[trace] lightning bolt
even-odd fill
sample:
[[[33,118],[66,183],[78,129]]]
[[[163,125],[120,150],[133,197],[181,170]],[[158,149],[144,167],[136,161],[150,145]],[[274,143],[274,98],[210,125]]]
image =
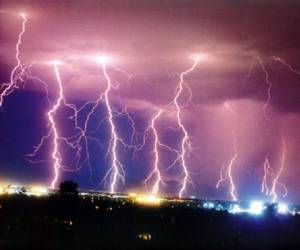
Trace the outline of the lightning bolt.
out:
[[[288,193],[287,194],[287,189],[285,185],[283,183],[279,182],[279,180],[283,171],[284,171],[285,166],[286,154],[286,145],[285,138],[283,137],[281,137],[281,157],[279,170],[277,172],[272,182],[272,186],[269,194],[272,198],[272,202],[276,202],[278,197],[277,190],[277,185],[282,186],[284,193],[283,197],[285,197]]]
[[[57,110],[58,110],[62,103],[64,98],[62,83],[61,78],[59,72],[58,64],[54,64],[54,70],[57,81],[59,88],[59,95],[57,99],[55,104],[53,106],[48,112],[47,114],[51,128],[53,135],[53,150],[52,154],[53,164],[54,175],[53,179],[51,183],[51,188],[53,189],[56,187],[57,181],[59,177],[59,170],[61,167],[61,161],[62,163],[61,155],[59,151],[59,135],[57,127],[55,121],[54,116]]]
[[[254,67],[256,63],[256,59],[254,57],[248,69],[247,75],[244,77],[243,82],[243,86],[245,86],[247,82],[253,71]]]
[[[280,62],[281,63],[287,67],[288,67],[289,70],[293,73],[299,76],[300,76],[300,72],[298,71],[288,63],[284,60],[278,57],[273,56],[272,58],[276,61]]]
[[[21,63],[20,54],[20,47],[22,43],[22,39],[24,34],[25,34],[26,28],[27,18],[25,14],[23,13],[19,13],[23,20],[22,23],[22,28],[19,34],[18,35],[18,39],[15,48],[16,51],[15,58],[17,62],[16,66],[13,69],[10,75],[10,82],[8,83],[4,83],[1,87],[2,91],[0,95],[0,107],[2,107],[4,99],[4,97],[10,95],[17,86],[18,81],[22,81],[25,72]]]
[[[256,57],[255,60],[257,61],[261,68],[263,72],[265,77],[264,78],[265,82],[267,86],[267,97],[265,103],[262,108],[262,114],[265,120],[270,120],[267,115],[267,110],[270,104],[271,99],[271,95],[273,84],[269,79],[269,75],[267,70],[264,64],[262,59],[258,57]]]
[[[271,176],[272,176],[272,169],[270,163],[270,162],[267,156],[266,156],[264,161],[263,166],[264,173],[261,186],[261,193],[268,195],[270,194],[270,189],[268,183],[268,177]]]
[[[239,154],[237,146],[237,135],[236,137],[237,129],[237,114],[227,102],[225,104],[226,109],[227,109],[234,115],[235,119],[235,124],[232,130],[233,148],[234,153],[227,166],[226,167],[222,167],[220,171],[220,178],[216,184],[216,188],[219,188],[224,181],[228,180],[229,182],[229,190],[231,198],[234,202],[238,200],[238,198],[236,190],[236,186],[234,182],[233,173],[233,168],[237,159]]]
[[[217,189],[220,188],[220,187],[224,181],[225,182],[227,179],[226,170],[227,168],[225,164],[223,164],[220,170],[219,179],[217,182],[216,187]]]
[[[111,159],[111,166],[105,175],[104,179],[110,178],[110,189],[109,187],[111,193],[115,193],[120,179],[124,184],[125,180],[125,174],[123,166],[121,162],[118,157],[118,153],[117,151],[119,142],[123,140],[117,136],[118,135],[114,121],[114,113],[110,98],[110,93],[112,88],[115,88],[112,84],[111,79],[107,71],[107,59],[103,57],[99,57],[97,61],[100,63],[104,77],[106,81],[107,85],[105,92],[103,94],[103,97],[106,108],[108,115],[108,122],[110,126],[110,132],[111,136],[108,151],[110,155]],[[102,97],[99,97],[99,101],[103,98]]]
[[[143,149],[146,144],[148,138],[150,133],[153,135],[153,144],[152,153],[154,156],[152,170],[147,177],[144,182],[145,186],[148,187],[150,182],[152,183],[151,188],[151,194],[155,196],[160,192],[160,188],[162,185],[166,185],[160,169],[160,154],[162,154],[161,150],[165,150],[176,155],[176,159],[168,166],[166,168],[167,170],[173,167],[179,160],[180,155],[178,150],[173,148],[170,146],[162,142],[159,137],[157,125],[157,122],[164,112],[166,112],[168,105],[163,109],[158,109],[154,116],[150,120],[148,125],[142,134],[142,142],[133,148],[135,153]]]
[[[265,102],[262,108],[262,116],[266,121],[270,120],[267,114],[267,110],[270,104],[271,100],[271,95],[272,91],[273,83],[270,81],[268,72],[264,64],[263,60],[259,57],[255,57],[253,61],[257,61],[257,62],[264,74],[264,80],[267,86],[267,97]],[[263,193],[267,195],[271,195],[272,191],[270,189],[268,185],[268,177],[272,177],[272,169],[270,165],[269,159],[266,157],[263,165],[263,169],[264,173],[261,186],[261,193]],[[251,65],[251,72],[253,67]]]
[[[264,173],[262,182],[261,187],[261,192],[272,197],[273,202],[275,202],[278,196],[277,191],[277,186],[281,186],[284,192],[283,197],[287,196],[288,192],[287,188],[283,183],[279,182],[280,177],[284,169],[286,154],[286,149],[285,140],[282,136],[281,143],[282,148],[281,161],[279,170],[275,175],[270,165],[269,159],[266,157],[263,165]],[[267,108],[269,107],[271,99],[271,94],[273,83],[270,81],[268,72],[262,60],[259,56],[253,59],[256,60],[261,68],[265,76],[264,80],[267,85],[267,98],[262,108],[262,115],[265,120],[269,120],[267,116]],[[288,68],[291,72],[299,76],[300,76],[300,72],[298,71],[291,65],[284,60],[278,57],[272,56],[273,60],[278,62],[282,64]],[[268,185],[268,177],[273,178],[271,188]],[[248,78],[251,72],[253,67],[253,62],[250,68],[247,78]]]
[[[153,149],[154,159],[153,169],[146,179],[145,181],[146,185],[152,178],[155,178],[152,188],[152,193],[153,195],[157,195],[159,191],[160,186],[163,182],[159,166],[159,148],[162,144],[159,139],[158,132],[157,133],[156,123],[157,121],[160,117],[162,113],[162,111],[163,110],[159,109],[155,116],[151,119],[150,126],[151,129],[154,137]]]
[[[53,64],[55,77],[58,84],[59,90],[59,95],[55,103],[47,113],[48,122],[49,122],[50,129],[47,135],[43,137],[42,138],[40,142],[36,147],[33,153],[27,156],[30,157],[34,157],[38,152],[46,140],[51,137],[52,134],[53,138],[53,149],[51,155],[53,162],[53,171],[54,176],[52,180],[50,185],[52,189],[55,189],[59,176],[59,169],[61,168],[61,164],[62,160],[61,155],[59,151],[59,141],[60,139],[58,129],[55,120],[55,114],[60,107],[64,99],[63,88],[58,66],[61,62],[55,61],[51,64]]]
[[[181,73],[180,72],[179,78],[180,80],[177,87],[176,91],[175,96],[172,102],[176,109],[176,114],[177,124],[183,134],[183,137],[181,143],[181,148],[180,150],[178,159],[180,160],[182,171],[183,177],[178,195],[181,199],[186,190],[188,181],[189,183],[190,181],[190,176],[186,160],[187,155],[192,151],[192,147],[189,134],[184,125],[181,119],[182,106],[180,105],[179,100],[183,92],[185,83],[184,78],[196,68],[200,59],[199,57],[195,57],[193,65],[185,71]],[[190,94],[188,102],[192,98]],[[191,94],[191,91],[188,92]]]
[[[40,142],[34,149],[33,153],[27,155],[28,160],[32,163],[37,163],[42,161],[30,160],[37,155],[41,148],[48,139],[52,138],[53,149],[51,155],[54,174],[51,184],[51,188],[55,188],[57,184],[59,178],[59,174],[60,170],[67,171],[67,172],[80,170],[86,162],[88,166],[91,174],[92,169],[90,162],[90,158],[88,146],[88,141],[91,140],[97,142],[100,146],[100,142],[95,138],[89,135],[87,131],[88,127],[89,115],[84,124],[84,128],[81,128],[78,123],[78,118],[79,114],[89,103],[84,104],[80,109],[77,109],[75,105],[68,103],[67,102],[64,95],[64,91],[59,69],[59,65],[63,63],[59,61],[52,61],[46,63],[54,66],[54,71],[56,80],[58,84],[59,90],[59,95],[54,104],[47,113],[48,122],[49,130],[47,134],[41,138]],[[69,118],[73,120],[76,133],[68,137],[61,136],[58,130],[57,123],[55,116],[57,111],[64,107],[66,107],[73,112]],[[74,151],[74,162],[75,168],[71,168],[67,166],[62,164],[62,157],[59,150],[62,142]],[[45,82],[42,83],[46,86],[48,85]],[[82,154],[84,153],[85,158],[83,159]],[[41,81],[38,77],[37,79]]]
[[[245,86],[246,83],[252,72],[254,68],[255,64],[258,64],[262,71],[264,75],[264,81],[267,86],[266,95],[266,100],[262,108],[262,116],[266,121],[271,120],[268,118],[267,111],[267,110],[270,104],[272,95],[272,90],[273,84],[270,80],[269,78],[269,74],[263,61],[261,58],[257,56],[258,57],[254,57],[250,66],[247,74],[243,80],[243,85]]]
[[[90,162],[89,145],[89,141],[95,142],[102,148],[103,146],[99,139],[95,138],[92,134],[95,133],[103,121],[108,120],[111,127],[112,134],[108,151],[112,157],[113,167],[109,170],[107,175],[104,179],[108,177],[112,172],[111,192],[115,192],[115,186],[118,178],[122,177],[119,169],[124,169],[117,157],[117,142],[119,142],[126,147],[135,148],[137,147],[125,143],[121,138],[117,137],[115,125],[112,118],[123,115],[127,116],[132,124],[132,128],[135,132],[135,125],[133,120],[126,109],[121,112],[114,111],[109,99],[109,93],[111,88],[115,88],[112,84],[106,70],[106,63],[101,63],[107,86],[106,91],[99,96],[96,101],[91,101],[87,102],[78,108],[73,104],[67,103],[64,94],[63,87],[58,66],[63,63],[59,61],[51,61],[45,63],[54,65],[55,76],[59,86],[59,95],[55,103],[47,113],[49,130],[47,134],[43,136],[37,146],[35,146],[33,153],[26,156],[32,164],[42,162],[41,160],[32,160],[38,153],[48,139],[53,138],[52,142],[53,148],[51,156],[54,172],[54,176],[50,186],[54,189],[59,178],[59,170],[67,172],[75,172],[80,170],[86,162],[90,171],[90,178],[92,174],[92,167]],[[71,135],[72,136],[65,137],[60,134],[57,127],[57,121],[55,120],[55,116],[58,110],[65,107],[68,108],[73,113],[68,118],[73,121],[73,123],[76,133]],[[89,130],[89,123],[91,120],[94,113],[101,102],[104,102],[107,108],[108,116],[101,120],[98,125],[97,129],[91,132]],[[62,163],[63,159],[59,151],[62,143],[71,149],[75,153],[73,159],[74,159],[72,164],[76,167],[70,167]],[[87,114],[81,127],[78,120],[81,112],[87,109],[90,105],[91,107]],[[123,73],[126,71],[112,67],[115,69]],[[34,77],[35,80],[42,81],[38,78]],[[41,82],[46,86],[47,86],[47,83]],[[118,174],[114,172],[118,169]],[[130,76],[127,72],[126,77]]]

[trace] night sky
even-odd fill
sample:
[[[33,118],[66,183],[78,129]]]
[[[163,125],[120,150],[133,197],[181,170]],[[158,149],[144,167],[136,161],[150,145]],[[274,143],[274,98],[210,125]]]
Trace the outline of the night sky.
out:
[[[222,167],[228,165],[234,153],[233,130],[235,134],[238,156],[233,165],[233,175],[239,199],[268,198],[260,192],[265,158],[269,160],[275,174],[282,165],[282,155],[285,150],[284,168],[278,180],[288,188],[288,196],[284,198],[281,184],[277,188],[279,199],[300,203],[300,155],[298,151],[300,144],[300,73],[300,1],[191,1],[185,0],[145,1],[114,0],[106,1],[87,0],[53,1],[25,1],[2,0],[0,7],[0,83],[8,82],[11,71],[15,65],[15,47],[22,22],[19,12],[26,12],[28,20],[22,43],[20,56],[22,63],[33,63],[30,74],[47,82],[49,90],[50,105],[43,87],[39,82],[29,78],[20,83],[20,88],[5,98],[0,117],[0,179],[25,183],[42,183],[48,186],[53,176],[51,161],[51,139],[46,142],[35,159],[37,163],[31,164],[25,156],[32,152],[42,136],[48,133],[46,113],[57,97],[58,90],[53,67],[42,62],[58,59],[64,62],[60,69],[66,100],[79,108],[88,101],[94,101],[105,89],[106,83],[102,73],[90,57],[96,54],[110,55],[114,67],[108,67],[108,72],[118,89],[114,89],[110,96],[116,112],[126,107],[136,126],[138,133],[135,141],[137,145],[143,140],[140,134],[144,131],[158,108],[164,109],[173,99],[179,79],[179,74],[193,65],[192,55],[199,52],[207,55],[185,79],[186,86],[190,87],[193,100],[182,108],[181,118],[191,138],[193,153],[186,157],[193,185],[189,184],[185,196],[194,196],[216,198],[230,198],[228,180],[218,190],[216,186]],[[71,178],[79,182],[80,187],[107,190],[107,186],[102,180],[110,165],[109,157],[105,157],[110,134],[105,106],[100,103],[89,124],[89,132],[102,143],[101,147],[94,141],[89,141],[89,151],[91,158],[91,169],[85,164],[76,172],[61,172],[61,180]],[[153,166],[153,135],[149,133],[144,149],[134,153],[132,149],[120,147],[118,151],[126,173],[126,185],[119,184],[118,191],[147,190],[143,183]],[[171,147],[179,149],[182,136],[181,131],[176,131],[176,111],[170,107],[161,117],[157,123],[160,140]],[[166,168],[174,159],[174,153],[161,149],[160,167],[166,184],[160,188],[162,194],[177,195],[181,170],[179,163],[171,169]],[[68,109],[62,108],[55,116],[61,135],[71,136],[74,130]],[[119,116],[114,119],[118,133],[129,144],[132,131],[127,116]],[[73,162],[74,155],[65,147],[61,145],[60,150],[63,157],[63,164],[75,170],[77,166]],[[190,92],[186,87],[180,99],[181,105],[185,104]],[[79,122],[82,126],[90,105],[80,113]],[[270,104],[266,106],[269,85],[266,81],[266,73],[271,84]],[[291,68],[273,57],[280,58],[289,64]],[[265,106],[266,116],[262,115]]]

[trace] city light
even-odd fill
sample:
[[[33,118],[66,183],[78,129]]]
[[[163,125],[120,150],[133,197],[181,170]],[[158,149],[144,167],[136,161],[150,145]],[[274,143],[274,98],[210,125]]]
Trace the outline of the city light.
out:
[[[229,211],[230,213],[234,214],[244,212],[244,210],[239,206],[241,205],[236,204],[235,203]]]
[[[10,184],[0,184],[0,195],[14,195],[21,194],[29,196],[47,196],[49,193],[48,189],[46,187],[37,185],[22,185],[20,184],[12,183]]]
[[[283,203],[279,203],[277,206],[277,212],[280,214],[287,214],[289,212],[289,208],[287,204]]]
[[[46,187],[40,186],[31,186],[31,188],[30,186],[26,192],[27,195],[32,196],[30,195],[35,196],[45,196],[49,194],[48,189]]]
[[[260,201],[253,201],[250,203],[250,207],[248,211],[248,212],[255,215],[259,215],[263,213],[264,207],[264,203]]]
[[[132,200],[137,203],[140,204],[148,206],[159,206],[161,204],[162,200],[162,198],[156,196],[151,194],[150,195],[146,194],[138,194],[133,193],[129,194],[129,198],[130,196]]]
[[[268,207],[275,207],[274,213],[280,215],[296,215],[300,214],[297,208],[287,203],[270,203],[258,200],[253,201],[249,203],[240,201],[237,203],[233,201],[217,200],[213,200],[207,201],[196,198],[189,200],[179,198],[165,197],[155,195],[151,193],[141,193],[135,192],[114,194],[92,190],[80,191],[79,194],[83,199],[90,197],[92,203],[96,202],[96,199],[101,197],[117,201],[118,200],[123,202],[127,200],[138,205],[147,206],[160,206],[162,203],[166,205],[172,205],[172,207],[176,204],[180,206],[194,207],[221,212],[226,211],[233,215],[246,214],[257,216],[263,214]],[[21,195],[40,197],[48,196],[55,193],[45,186],[33,184],[25,185],[14,183],[0,183],[0,196]],[[95,209],[99,210],[99,205],[95,205]],[[107,209],[107,211],[112,211],[112,207]]]
[[[203,204],[203,208],[210,209],[216,208],[215,207],[214,203],[210,202],[206,202]]]

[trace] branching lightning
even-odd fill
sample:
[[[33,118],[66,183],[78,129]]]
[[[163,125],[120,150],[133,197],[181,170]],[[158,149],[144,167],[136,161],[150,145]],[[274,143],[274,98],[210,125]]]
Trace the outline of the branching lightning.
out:
[[[281,157],[279,170],[277,172],[272,182],[272,186],[269,194],[272,198],[272,202],[276,202],[278,198],[277,187],[280,186],[282,187],[284,192],[283,197],[285,197],[288,193],[286,186],[283,183],[279,182],[279,180],[285,168],[286,154],[286,144],[285,139],[283,136],[281,139]]]
[[[107,57],[100,56],[96,58],[98,62],[101,65],[104,77],[106,81],[107,85],[106,89],[103,95],[104,102],[107,110],[108,116],[108,120],[110,127],[110,133],[111,137],[110,139],[108,151],[110,155],[111,159],[111,166],[104,177],[105,181],[108,177],[110,180],[110,187],[109,189],[111,193],[115,193],[120,179],[124,184],[125,180],[125,174],[123,166],[118,156],[118,145],[121,140],[118,135],[114,121],[114,117],[113,108],[111,103],[110,94],[112,88],[115,88],[112,84],[111,79],[107,71]],[[100,96],[99,100],[103,98]]]
[[[161,166],[161,148],[176,154],[176,158],[168,168],[180,165],[179,186],[178,195],[181,199],[187,193],[188,185],[192,184],[190,168],[188,162],[188,157],[193,151],[191,137],[183,119],[183,111],[192,101],[192,90],[186,82],[186,77],[196,69],[200,60],[204,59],[204,55],[195,56],[193,64],[186,70],[178,74],[179,78],[172,99],[165,109],[159,109],[151,119],[144,133],[138,132],[135,127],[135,120],[129,115],[128,107],[116,108],[112,94],[118,87],[111,76],[109,69],[114,69],[126,75],[128,83],[133,77],[125,71],[111,64],[106,56],[99,56],[95,57],[106,84],[105,89],[94,102],[90,101],[79,107],[66,101],[62,79],[60,73],[61,61],[51,61],[50,63],[54,68],[55,79],[58,87],[58,95],[52,104],[48,95],[48,84],[37,77],[32,77],[30,73],[31,63],[25,64],[21,58],[20,54],[23,38],[27,30],[27,24],[28,20],[26,14],[20,13],[22,24],[15,47],[15,56],[16,64],[10,74],[9,82],[3,83],[0,88],[0,107],[3,107],[4,99],[20,87],[20,83],[30,78],[43,84],[47,93],[47,97],[50,107],[46,113],[48,130],[34,149],[33,153],[28,155],[28,159],[32,162],[37,162],[33,160],[47,140],[51,140],[51,164],[53,171],[50,185],[52,189],[56,189],[62,171],[78,171],[86,163],[91,171],[92,167],[90,163],[89,144],[90,140],[102,146],[100,140],[92,136],[104,122],[108,123],[110,137],[106,154],[109,158],[111,164],[104,177],[104,181],[109,183],[109,193],[117,193],[121,181],[125,185],[125,171],[120,154],[120,147],[126,147],[138,151],[144,147],[149,133],[153,138],[152,152],[153,158],[151,171],[145,180],[145,185],[150,186],[151,194],[155,196],[160,193],[165,180]],[[286,157],[286,142],[282,136],[281,143],[281,158],[277,173],[271,166],[269,157],[265,156],[263,167],[263,176],[261,184],[261,193],[271,197],[273,202],[277,202],[279,196],[278,192],[279,186],[283,191],[283,197],[287,195],[288,191],[286,187],[280,180],[285,169]],[[229,162],[222,166],[216,188],[218,188],[224,183],[228,184],[230,197],[234,201],[238,201],[238,195],[234,172],[239,156],[237,132],[238,126],[237,112],[226,102],[225,107],[234,117],[234,125],[232,129],[232,154]],[[173,129],[180,133],[180,145],[175,149],[162,142],[160,138],[157,124],[163,113],[170,107],[175,111],[176,127]],[[270,79],[267,64],[259,57],[254,57],[243,83],[245,84],[252,73],[255,65],[259,66],[264,76],[264,82],[266,86],[266,99],[263,104],[260,117],[269,120],[268,113],[271,104],[273,84]],[[64,107],[73,114],[67,118],[72,121],[72,135],[64,136],[60,130],[57,117],[59,112]],[[127,116],[132,130],[131,140],[128,144],[121,137],[121,132],[116,124],[116,117]],[[96,130],[89,132],[89,124],[100,103],[104,104],[106,111],[106,115],[98,124]],[[61,150],[64,145],[74,153],[72,168],[65,164]],[[273,56],[273,60],[280,63],[295,75],[300,76],[300,71],[281,58]],[[83,124],[79,122],[79,114],[89,108]],[[134,145],[137,134],[143,134],[142,142],[138,145]],[[189,96],[182,102],[186,90]],[[1,14],[6,10],[0,10]]]
[[[54,116],[56,112],[61,105],[64,97],[62,83],[61,78],[59,73],[58,64],[56,63],[55,62],[54,67],[55,74],[59,88],[59,95],[54,105],[49,111],[47,114],[51,128],[53,136],[53,150],[52,155],[53,163],[54,175],[53,179],[51,183],[51,187],[53,190],[56,186],[59,176],[59,169],[61,168],[61,164],[62,160],[60,155],[58,142],[59,138],[59,134],[58,129],[55,122]]]
[[[219,188],[224,181],[228,180],[229,184],[229,190],[231,198],[233,201],[237,201],[238,198],[237,194],[236,187],[233,176],[233,168],[237,159],[239,154],[237,146],[237,137],[236,132],[237,134],[237,114],[227,102],[225,104],[226,109],[227,109],[233,114],[235,118],[233,119],[235,120],[233,129],[232,129],[233,149],[233,155],[228,164],[226,167],[223,166],[220,171],[220,178],[216,184],[216,188]]]
[[[48,139],[52,138],[53,149],[51,154],[54,176],[51,182],[51,187],[52,189],[56,188],[60,173],[60,170],[67,171],[77,171],[81,169],[83,164],[87,163],[91,172],[90,157],[88,147],[88,140],[92,140],[100,144],[100,142],[95,138],[87,134],[87,127],[89,119],[89,115],[87,118],[84,125],[84,128],[81,128],[78,124],[78,117],[79,113],[88,103],[84,105],[81,109],[77,109],[75,105],[67,103],[64,93],[63,85],[60,74],[59,67],[63,62],[57,61],[51,61],[46,63],[54,66],[54,71],[56,80],[58,84],[59,90],[59,94],[55,102],[52,106],[47,113],[49,132],[44,136],[43,136],[37,146],[35,146],[33,153],[26,155],[30,162],[34,163],[40,161],[31,160],[36,157],[41,148]],[[57,123],[55,117],[57,111],[64,107],[65,107],[72,111],[72,115],[70,118],[74,121],[74,125],[76,133],[69,137],[65,137],[60,134],[58,130]],[[75,168],[71,168],[63,164],[63,160],[59,150],[61,142],[71,148],[75,152],[74,157],[74,162]],[[82,161],[82,155],[84,153],[85,157]]]
[[[286,66],[291,72],[299,76],[300,76],[300,71],[297,70],[291,65],[284,60],[278,57],[273,56],[273,58],[274,60],[279,62]]]
[[[55,102],[55,103],[50,109],[47,113],[48,123],[50,129],[47,135],[43,137],[40,142],[35,148],[34,152],[28,155],[28,158],[35,157],[38,152],[46,140],[52,136],[52,141],[53,147],[51,155],[53,167],[53,177],[50,185],[52,189],[56,188],[59,177],[59,172],[62,167],[62,157],[59,150],[59,142],[62,138],[60,137],[57,125],[55,119],[55,115],[57,111],[65,101],[64,96],[63,86],[59,70],[60,61],[52,61],[51,64],[54,68],[55,78],[58,84],[59,92],[58,97]]]
[[[186,190],[188,181],[189,182],[191,182],[187,164],[186,159],[187,155],[192,151],[192,147],[189,134],[184,125],[181,118],[182,107],[179,102],[179,98],[180,98],[184,89],[185,83],[184,78],[196,68],[200,59],[202,59],[200,57],[196,57],[195,56],[193,66],[188,69],[180,74],[179,76],[180,80],[177,87],[176,91],[175,96],[172,102],[176,109],[176,114],[177,124],[182,132],[183,133],[183,137],[181,143],[181,148],[179,152],[179,155],[178,160],[179,158],[181,164],[183,177],[178,195],[181,198]],[[190,102],[191,97],[191,95],[189,100]]]
[[[268,157],[265,157],[264,164],[264,173],[261,186],[261,193],[271,197],[272,198],[272,202],[277,202],[278,196],[277,190],[279,185],[282,188],[283,192],[283,197],[287,196],[288,192],[288,191],[285,185],[281,182],[279,180],[285,167],[286,153],[286,145],[284,137],[282,137],[281,140],[281,156],[279,169],[275,175],[273,168],[272,170]]]
[[[273,84],[269,79],[269,75],[267,70],[261,58],[257,57],[256,56],[255,61],[256,59],[261,68],[264,74],[264,78],[265,82],[267,85],[267,97],[265,103],[262,108],[262,113],[263,117],[265,120],[269,120],[267,113],[267,110],[270,104],[271,100],[271,93],[273,85]]]
[[[159,148],[162,143],[160,142],[157,130],[156,123],[157,121],[160,117],[162,113],[162,110],[158,110],[158,111],[155,116],[151,119],[150,127],[152,131],[154,138],[153,149],[154,159],[153,168],[149,175],[148,176],[145,181],[146,185],[150,180],[154,178],[154,181],[152,187],[152,193],[153,195],[157,195],[160,189],[160,186],[163,182],[162,177],[159,166],[160,165],[159,158]]]
[[[281,185],[285,191],[285,194],[287,194],[287,190],[285,186],[282,183],[278,182],[278,180],[281,174],[283,168],[285,156],[285,149],[283,149],[283,153],[281,165],[280,169],[275,176],[269,160],[266,156],[264,161],[263,168],[263,177],[261,185],[261,193],[266,194],[264,195],[272,196],[273,202],[277,200],[276,186]],[[271,100],[271,95],[273,84],[270,80],[269,78],[269,74],[264,64],[262,59],[259,57],[255,57],[255,59],[258,63],[264,74],[264,80],[267,86],[267,97],[265,102],[262,108],[262,116],[266,121],[270,120],[267,114],[267,110],[270,104]],[[297,71],[296,71],[288,64],[283,60],[277,57],[273,57],[274,61],[278,61],[288,67],[292,72],[297,74]],[[272,183],[271,188],[269,185],[269,179],[272,179]],[[285,143],[283,142],[281,147],[285,148]],[[251,72],[253,67],[251,67]]]
[[[24,69],[21,63],[20,54],[20,47],[22,44],[22,40],[24,33],[25,35],[26,28],[27,18],[25,14],[23,13],[19,13],[23,20],[22,23],[22,28],[19,34],[18,35],[18,39],[15,48],[16,51],[15,58],[17,62],[16,66],[13,69],[10,75],[10,81],[9,83],[5,83],[1,86],[1,90],[3,90],[0,95],[0,107],[2,107],[4,99],[4,97],[10,95],[14,90],[17,86],[18,81],[22,81],[25,73]]]
[[[67,103],[64,95],[63,86],[59,72],[58,65],[62,63],[58,61],[51,61],[50,64],[54,66],[56,79],[59,85],[59,96],[56,100],[56,102],[48,112],[49,130],[48,134],[43,137],[40,142],[35,148],[33,153],[28,155],[28,159],[35,157],[47,139],[53,137],[53,149],[51,157],[52,157],[54,172],[54,177],[51,184],[52,188],[56,187],[57,181],[59,178],[59,170],[66,171],[78,171],[82,168],[83,164],[87,163],[91,175],[92,167],[90,163],[89,145],[89,141],[96,142],[101,148],[102,146],[100,140],[91,135],[96,132],[95,130],[91,132],[89,130],[89,123],[98,106],[103,102],[107,110],[107,116],[98,123],[97,130],[102,123],[102,122],[107,120],[110,126],[111,136],[107,154],[111,155],[112,167],[108,170],[104,180],[110,178],[110,192],[114,193],[116,190],[119,179],[120,179],[124,182],[125,174],[121,163],[118,158],[117,146],[120,142],[123,146],[135,148],[135,146],[127,145],[122,139],[118,137],[114,120],[115,117],[123,115],[127,115],[131,123],[133,131],[135,131],[135,125],[133,120],[130,116],[126,109],[122,112],[115,111],[111,104],[110,95],[111,88],[116,88],[112,84],[111,80],[107,72],[107,62],[105,57],[97,57],[97,62],[100,63],[107,86],[105,92],[100,94],[96,101],[92,102],[87,102],[78,109],[74,104]],[[73,120],[76,133],[67,137],[62,136],[57,129],[57,123],[54,117],[58,110],[65,107],[72,111],[72,115],[69,118]],[[59,150],[61,142],[71,149],[75,152],[74,163],[75,167],[71,168],[61,163],[63,160]],[[79,113],[88,108],[91,104],[92,106],[86,116],[82,127],[80,126],[78,121]],[[126,71],[113,67],[115,69],[123,73]],[[128,72],[125,76],[129,76]],[[82,159],[82,155],[86,156]],[[29,160],[33,162],[37,161]]]
[[[269,177],[272,177],[273,173],[270,163],[269,159],[266,155],[263,165],[263,170],[264,172],[261,187],[261,193],[268,195],[270,195],[270,189],[268,184],[269,182]]]
[[[286,187],[283,183],[279,182],[279,180],[284,169],[286,154],[286,145],[285,140],[282,136],[281,141],[281,146],[282,150],[281,157],[280,167],[276,174],[273,171],[270,165],[268,158],[265,158],[264,167],[264,174],[262,183],[261,188],[261,192],[272,197],[272,201],[276,203],[278,195],[277,192],[277,186],[281,186],[284,192],[282,197],[284,197],[289,193]],[[267,109],[270,104],[271,98],[271,93],[273,85],[269,79],[269,75],[263,62],[258,56],[256,59],[261,67],[264,73],[265,77],[265,82],[268,86],[267,91],[267,98],[265,103],[262,109],[263,117],[268,121],[267,113]],[[272,59],[281,63],[287,67],[293,73],[300,76],[300,73],[284,60],[278,57],[273,56]],[[272,183],[271,187],[268,186],[268,177],[272,177]]]

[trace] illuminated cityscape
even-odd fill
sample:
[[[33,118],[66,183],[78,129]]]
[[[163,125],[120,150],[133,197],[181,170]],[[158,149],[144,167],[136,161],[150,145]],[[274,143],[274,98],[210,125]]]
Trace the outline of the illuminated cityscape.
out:
[[[124,200],[127,202],[131,202],[138,205],[149,206],[171,206],[175,204],[179,204],[185,206],[193,206],[202,209],[206,209],[220,211],[226,211],[232,214],[246,213],[254,215],[262,215],[268,206],[274,206],[277,214],[286,215],[300,215],[300,206],[292,205],[285,203],[270,203],[258,200],[241,202],[220,200],[204,200],[193,197],[182,199],[183,198],[166,197],[162,197],[151,194],[139,193],[118,194],[116,193],[112,194],[108,192],[101,192],[94,190],[86,190],[79,192],[79,196],[86,198],[92,198],[106,197],[106,199],[117,200]],[[55,194],[57,192],[41,185],[25,186],[18,184],[0,184],[0,195],[2,196],[21,195],[20,194],[28,196],[45,197]]]

